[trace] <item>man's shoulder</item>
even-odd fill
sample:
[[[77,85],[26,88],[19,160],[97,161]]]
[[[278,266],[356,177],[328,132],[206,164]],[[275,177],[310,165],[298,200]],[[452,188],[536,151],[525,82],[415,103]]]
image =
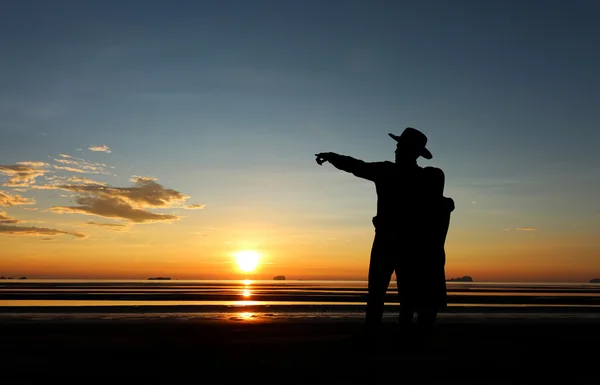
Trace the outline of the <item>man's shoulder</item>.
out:
[[[397,167],[394,162],[386,161],[379,161],[375,162],[367,162],[366,165],[365,171],[368,172],[371,177],[378,180],[382,178],[385,179],[391,177],[397,171]]]

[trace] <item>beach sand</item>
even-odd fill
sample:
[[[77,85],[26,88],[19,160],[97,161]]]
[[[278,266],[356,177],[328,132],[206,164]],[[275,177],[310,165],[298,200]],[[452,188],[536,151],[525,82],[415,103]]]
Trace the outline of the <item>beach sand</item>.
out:
[[[220,384],[251,380],[288,383],[402,383],[403,374],[414,380],[418,374],[426,379],[468,383],[540,383],[543,379],[568,383],[597,383],[597,362],[600,333],[598,318],[570,316],[551,316],[507,317],[500,315],[484,317],[465,314],[441,315],[431,338],[419,349],[410,348],[398,338],[393,317],[386,318],[377,354],[367,354],[356,341],[363,322],[361,317],[276,316],[265,314],[228,314],[212,317],[165,315],[158,317],[113,317],[109,315],[84,317],[61,316],[37,318],[5,315],[0,316],[1,378],[77,380],[89,382],[93,379],[133,379],[137,381],[190,380],[203,384]]]

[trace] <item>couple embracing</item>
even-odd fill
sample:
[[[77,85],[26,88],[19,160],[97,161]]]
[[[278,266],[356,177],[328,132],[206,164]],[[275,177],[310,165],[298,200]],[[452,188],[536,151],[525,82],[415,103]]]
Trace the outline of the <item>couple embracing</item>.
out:
[[[454,209],[454,201],[444,196],[445,175],[441,169],[434,167],[422,167],[417,164],[417,158],[432,159],[432,155],[426,147],[427,137],[418,130],[408,127],[400,135],[388,134],[396,141],[395,162],[366,162],[352,157],[329,152],[315,154],[318,165],[328,162],[338,169],[351,173],[358,177],[374,182],[377,194],[377,212],[373,220],[375,234],[370,257],[367,305],[365,322],[366,334],[370,341],[375,341],[382,321],[385,297],[392,275],[396,275],[398,294],[400,304],[399,319],[401,330],[409,332],[414,336],[421,337],[428,335],[431,331],[440,309],[446,306],[445,245],[451,213]]]

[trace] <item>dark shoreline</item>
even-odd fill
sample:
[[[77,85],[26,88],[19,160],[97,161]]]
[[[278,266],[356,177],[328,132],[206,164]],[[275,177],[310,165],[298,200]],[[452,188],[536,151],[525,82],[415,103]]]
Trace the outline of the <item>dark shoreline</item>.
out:
[[[374,352],[366,353],[356,338],[362,327],[361,318],[339,319],[326,317],[307,321],[282,318],[275,322],[232,317],[225,320],[184,320],[148,318],[143,320],[48,321],[16,322],[0,320],[0,345],[3,351],[3,378],[81,379],[91,376],[117,382],[123,378],[150,381],[161,379],[187,379],[202,383],[232,383],[233,379],[271,381],[277,376],[285,376],[285,383],[336,383],[340,384],[398,382],[399,370],[409,368],[409,377],[421,373],[422,378],[469,383],[470,379],[479,384],[494,383],[536,383],[542,378],[555,379],[559,376],[569,376],[569,384],[596,379],[596,353],[589,351],[600,344],[600,331],[597,321],[591,322],[576,318],[543,320],[532,317],[528,320],[473,318],[447,315],[441,317],[431,338],[419,349],[398,336],[396,323],[389,318],[384,322],[380,344]],[[279,368],[296,369],[292,372],[272,371]],[[228,372],[224,369],[244,369],[243,372]]]
[[[4,301],[31,300],[83,300],[110,301],[114,300],[125,301],[233,301],[249,300],[239,293],[221,294],[167,293],[122,293],[114,292],[110,293],[92,292],[51,294],[45,293],[38,293],[2,292],[0,296],[0,300]],[[542,297],[538,294],[516,296],[512,295],[471,295],[467,294],[457,295],[448,294],[448,303],[487,303],[508,304],[512,303],[527,304],[593,304],[600,305],[600,295],[587,295],[578,293],[578,295],[569,297],[548,294]],[[294,294],[272,293],[264,294],[252,292],[251,301],[263,301],[326,302],[365,302],[367,293],[353,294],[337,294],[333,295],[315,294]],[[389,293],[386,297],[386,301],[393,302],[397,296],[393,293]]]
[[[285,305],[281,304],[267,305],[250,305],[246,304],[232,305],[133,305],[49,306],[0,306],[0,314],[21,313],[55,313],[74,314],[97,313],[211,313],[234,312],[288,313],[320,313],[324,314],[333,313],[364,313],[366,306],[362,304],[350,305],[333,305],[301,304]],[[466,305],[464,306],[449,306],[441,310],[441,314],[479,313],[490,314],[516,313],[527,314],[595,314],[600,315],[600,307],[582,306],[542,306],[509,305],[495,306],[478,305],[472,306]],[[397,312],[398,305],[388,305],[384,308],[387,313]]]

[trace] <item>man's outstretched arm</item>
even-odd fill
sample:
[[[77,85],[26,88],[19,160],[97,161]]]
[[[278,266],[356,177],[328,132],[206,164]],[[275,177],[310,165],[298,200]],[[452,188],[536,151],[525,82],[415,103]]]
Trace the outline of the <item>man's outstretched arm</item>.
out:
[[[316,154],[316,160],[319,165],[321,165],[325,162],[329,162],[336,168],[353,174],[358,177],[370,180],[374,180],[376,172],[376,163],[368,163],[358,159],[353,158],[353,157],[330,152]]]

